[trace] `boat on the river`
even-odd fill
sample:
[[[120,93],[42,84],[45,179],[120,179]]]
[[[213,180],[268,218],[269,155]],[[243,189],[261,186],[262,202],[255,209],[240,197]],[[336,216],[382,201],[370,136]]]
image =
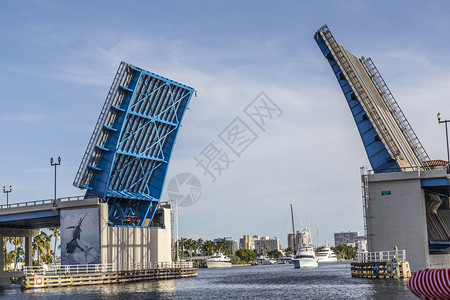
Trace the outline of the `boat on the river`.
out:
[[[317,261],[318,263],[331,262],[337,262],[337,258],[336,254],[332,251],[328,244],[328,241],[326,241],[325,246],[323,249],[316,254]]]
[[[206,260],[207,269],[208,268],[219,268],[230,267],[232,266],[231,259],[223,254],[224,253],[218,253],[211,256]]]
[[[308,228],[304,228],[300,234],[301,238],[300,244],[296,253],[293,260],[294,268],[313,268],[318,267],[318,265],[314,249],[311,241],[311,237],[310,232]]]
[[[304,228],[302,232],[295,232],[293,211],[292,203],[290,206],[291,212],[291,216],[293,235],[293,250],[296,251],[292,261],[293,265],[294,263],[294,268],[313,268],[318,267],[317,259],[316,258],[314,248],[311,241],[311,236],[309,228]],[[296,241],[299,236],[299,242],[297,245]]]
[[[258,265],[270,265],[277,264],[277,261],[275,259],[266,257],[258,257],[253,261]]]

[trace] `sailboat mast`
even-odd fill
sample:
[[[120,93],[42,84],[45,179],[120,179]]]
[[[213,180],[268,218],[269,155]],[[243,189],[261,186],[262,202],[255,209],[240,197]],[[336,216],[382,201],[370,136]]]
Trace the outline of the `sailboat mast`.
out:
[[[296,240],[294,224],[293,209],[292,204],[290,204],[291,212],[292,229],[293,233],[293,248],[292,250],[294,254],[296,250]]]

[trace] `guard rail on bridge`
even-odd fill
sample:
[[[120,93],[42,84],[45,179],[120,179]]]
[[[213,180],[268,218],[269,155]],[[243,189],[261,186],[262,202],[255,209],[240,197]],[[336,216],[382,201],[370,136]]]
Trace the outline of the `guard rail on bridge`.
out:
[[[38,205],[48,204],[52,204],[54,200],[55,199],[47,199],[43,200],[37,200],[24,202],[16,203],[9,203],[7,206],[6,204],[0,205],[0,209],[15,208],[31,206]],[[57,198],[57,202],[64,202],[75,201],[84,200],[84,196],[69,196],[71,197],[67,197]]]
[[[406,250],[400,250],[396,251],[392,250],[393,251],[381,251],[367,252],[363,252],[357,253],[357,261],[360,262],[383,262],[395,260],[401,261],[405,261],[406,259]],[[397,259],[396,257],[396,252],[398,255]]]
[[[147,263],[123,264],[115,264],[111,263],[107,264],[91,264],[69,265],[56,265],[34,266],[26,266],[23,270],[25,276],[42,275],[76,274],[95,273],[101,273],[144,270],[159,269],[176,269],[193,268],[192,262],[149,262]]]

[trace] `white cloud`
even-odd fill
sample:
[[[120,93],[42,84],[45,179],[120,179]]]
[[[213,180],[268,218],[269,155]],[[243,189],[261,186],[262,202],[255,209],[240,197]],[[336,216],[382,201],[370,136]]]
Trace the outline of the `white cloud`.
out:
[[[0,115],[0,120],[4,121],[21,122],[32,122],[30,123],[38,122],[49,119],[48,116],[32,113],[16,113],[18,114],[10,113]]]

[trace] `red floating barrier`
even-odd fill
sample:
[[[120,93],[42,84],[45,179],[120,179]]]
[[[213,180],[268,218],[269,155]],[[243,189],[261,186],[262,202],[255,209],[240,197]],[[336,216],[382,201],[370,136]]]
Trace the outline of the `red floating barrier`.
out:
[[[450,269],[425,269],[417,272],[408,280],[407,285],[411,292],[421,299],[431,300],[446,299],[450,299]]]

